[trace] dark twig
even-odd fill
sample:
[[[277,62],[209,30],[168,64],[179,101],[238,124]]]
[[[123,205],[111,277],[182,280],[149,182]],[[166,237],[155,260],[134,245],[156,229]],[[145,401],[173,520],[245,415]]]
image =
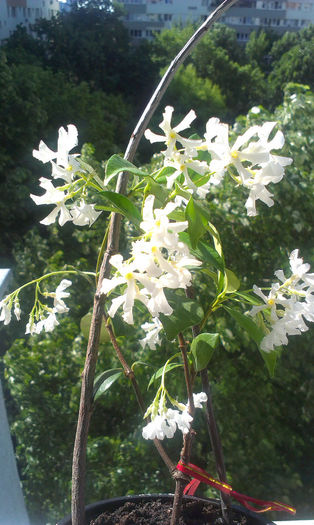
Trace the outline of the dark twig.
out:
[[[189,411],[190,415],[194,416],[194,411],[193,388],[189,368],[186,349],[186,344],[182,333],[178,333],[179,346],[181,351],[186,385],[188,397]],[[177,475],[172,513],[170,525],[176,525],[179,520],[181,512],[181,506],[184,488],[187,482],[185,477]],[[191,428],[188,433],[183,436],[183,447],[181,451],[180,458],[183,463],[190,463],[192,440],[194,432]]]
[[[207,400],[205,408],[206,421],[212,449],[215,461],[216,470],[220,481],[227,483],[226,471],[222,446],[221,440],[214,413],[210,386],[207,368],[201,371],[202,390],[207,394]],[[231,499],[229,495],[221,492],[220,494],[222,514],[225,523],[229,524],[229,509],[231,505]],[[192,327],[193,338],[197,337],[200,332],[199,324]],[[192,287],[189,287],[186,292],[187,297],[194,298],[194,291]]]
[[[117,341],[107,317],[104,315],[106,323],[106,328],[108,332],[111,342],[116,352],[118,358],[123,368],[125,376],[129,379],[133,387],[138,404],[142,413],[145,414],[145,405],[143,397],[138,383],[134,372],[131,368],[126,361],[122,351]],[[157,450],[167,467],[172,477],[175,471],[175,466],[169,457],[164,448],[158,439],[154,439],[154,444]]]
[[[100,332],[102,320],[104,301],[104,297],[100,294],[100,290],[103,278],[108,276],[110,272],[110,265],[109,261],[112,254],[117,252],[119,243],[121,216],[114,213],[111,219],[108,237],[107,248],[100,268],[98,284],[94,300],[94,305],[84,369],[82,376],[82,384],[79,413],[73,453],[72,478],[72,525],[84,525],[85,517],[85,485],[87,440],[92,409],[93,387],[98,352]],[[124,156],[128,160],[132,161],[143,133],[175,73],[185,59],[203,36],[220,16],[236,2],[236,0],[224,0],[206,20],[194,34],[170,65],[146,107],[131,137]],[[125,193],[128,179],[127,173],[119,174],[116,189],[117,193]]]

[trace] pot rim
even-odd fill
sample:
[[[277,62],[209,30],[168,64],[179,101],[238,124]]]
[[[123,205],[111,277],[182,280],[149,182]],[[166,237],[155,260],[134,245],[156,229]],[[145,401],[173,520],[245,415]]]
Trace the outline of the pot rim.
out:
[[[85,510],[88,520],[94,519],[105,510],[104,506],[108,507],[117,508],[128,501],[138,502],[153,499],[162,499],[169,500],[174,497],[174,493],[152,493],[150,494],[141,494],[120,496],[97,501],[86,506]],[[255,513],[244,507],[236,504],[232,504],[232,508],[247,515],[250,518],[255,521],[254,525],[260,524],[261,525],[274,525],[272,521],[265,518],[265,517]],[[196,500],[220,506],[220,499],[192,496],[183,496],[184,500]],[[55,525],[72,525],[71,515],[68,515]]]

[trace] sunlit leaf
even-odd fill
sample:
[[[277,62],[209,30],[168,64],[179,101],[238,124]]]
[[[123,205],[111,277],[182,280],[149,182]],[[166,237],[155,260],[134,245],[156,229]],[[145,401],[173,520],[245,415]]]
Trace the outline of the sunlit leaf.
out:
[[[103,372],[96,377],[94,382],[93,395],[94,400],[96,400],[109,389],[112,385],[123,373],[123,368],[116,368],[114,369],[110,369]]]
[[[184,366],[182,364],[178,363],[174,363],[170,362],[165,366],[161,367],[158,371],[153,374],[149,382],[147,389],[149,389],[151,385],[161,377],[164,371],[165,374],[170,371],[176,368]]]
[[[225,292],[227,294],[236,292],[239,288],[241,283],[237,276],[230,270],[229,269],[225,269],[225,279],[227,279],[227,284]]]
[[[219,340],[219,333],[203,333],[194,338],[191,344],[191,350],[194,360],[195,369],[197,372],[202,370],[206,368],[213,354]]]
[[[237,322],[241,327],[245,329],[251,338],[258,344],[259,346],[265,334],[261,328],[255,324],[251,317],[243,314],[237,310],[226,306],[224,308]]]
[[[148,174],[144,172],[128,161],[119,155],[115,154],[110,157],[107,163],[106,168],[106,176],[109,177],[124,171],[130,172],[144,177],[148,175]]]
[[[119,212],[137,225],[139,225],[141,219],[141,215],[137,207],[125,196],[121,194],[111,191],[102,191],[97,194],[109,201],[114,205],[115,211]]]
[[[83,335],[87,340],[89,338],[89,334],[92,317],[92,313],[88,312],[86,315],[81,318],[80,324],[80,328]],[[109,335],[104,323],[102,323],[100,335],[100,343],[104,343],[109,341],[110,339]]]
[[[175,292],[171,290],[166,290],[166,295],[169,303],[173,309],[173,313],[169,316],[160,313],[160,320],[162,323],[168,340],[172,341],[177,335],[180,332],[191,326],[198,324],[202,319],[204,314],[202,309],[198,302],[190,299],[186,298],[185,294],[180,291]]]

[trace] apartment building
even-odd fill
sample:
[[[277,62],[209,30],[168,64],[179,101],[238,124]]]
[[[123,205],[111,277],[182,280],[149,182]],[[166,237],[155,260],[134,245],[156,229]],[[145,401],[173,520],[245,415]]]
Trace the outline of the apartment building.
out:
[[[221,22],[225,23],[236,31],[238,40],[243,42],[247,41],[251,32],[260,29],[276,31],[281,34],[287,31],[296,31],[304,28],[314,23],[314,0],[299,0],[295,1],[285,0],[240,0],[221,18]]]
[[[119,3],[123,5],[125,12],[124,21],[132,38],[137,39],[145,38],[149,39],[153,38],[154,33],[159,32],[166,28],[170,28],[174,24],[181,25],[185,25],[190,22],[196,22],[207,17],[210,10],[211,0],[119,0]]]
[[[27,30],[38,18],[45,18],[49,19],[56,15],[59,11],[59,0],[0,0],[0,42],[8,38],[19,24],[26,26]]]
[[[238,41],[243,42],[247,41],[251,32],[260,29],[270,29],[282,33],[288,30],[299,30],[314,23],[314,0],[239,0],[219,21],[236,30]],[[157,33],[175,24],[184,25],[188,23],[204,20],[213,9],[219,4],[222,0],[119,0],[125,10],[124,21],[132,38],[137,39],[145,38],[150,40]]]

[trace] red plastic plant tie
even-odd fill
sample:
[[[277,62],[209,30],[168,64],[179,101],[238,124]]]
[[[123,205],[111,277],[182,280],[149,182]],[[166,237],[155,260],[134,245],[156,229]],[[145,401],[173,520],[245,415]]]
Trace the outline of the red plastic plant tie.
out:
[[[184,494],[190,495],[194,495],[200,483],[201,482],[214,487],[238,500],[242,505],[253,512],[260,513],[272,510],[279,511],[285,511],[291,514],[295,514],[296,510],[292,507],[276,501],[266,501],[254,498],[240,493],[233,490],[229,484],[217,480],[213,478],[204,470],[190,463],[186,464],[180,460],[177,465],[177,469],[186,474],[192,477],[191,482],[185,487]],[[262,508],[258,509],[248,503],[250,502]]]

